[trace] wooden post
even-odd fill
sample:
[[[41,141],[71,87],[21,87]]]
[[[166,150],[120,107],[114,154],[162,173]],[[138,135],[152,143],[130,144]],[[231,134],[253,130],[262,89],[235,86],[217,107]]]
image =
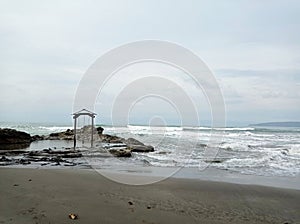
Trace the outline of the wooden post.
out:
[[[94,115],[91,116],[92,120],[92,130],[91,143],[91,147],[93,147],[93,139],[94,135],[93,137],[94,133]]]
[[[77,117],[76,116],[72,117],[74,118],[74,151],[76,148],[76,131],[77,121]]]

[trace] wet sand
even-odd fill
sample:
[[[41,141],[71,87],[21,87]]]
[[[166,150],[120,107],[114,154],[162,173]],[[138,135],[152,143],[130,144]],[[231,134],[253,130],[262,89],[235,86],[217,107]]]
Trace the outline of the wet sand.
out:
[[[188,179],[172,178],[153,184],[141,186],[125,185],[111,181],[92,170],[72,169],[42,169],[0,168],[0,223],[122,223],[227,223],[300,223],[300,190],[285,189],[260,186]],[[72,220],[68,218],[69,213],[78,214],[78,220]]]

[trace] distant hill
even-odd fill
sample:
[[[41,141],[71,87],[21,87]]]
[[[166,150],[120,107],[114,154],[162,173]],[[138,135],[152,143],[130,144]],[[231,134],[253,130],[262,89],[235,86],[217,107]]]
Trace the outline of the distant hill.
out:
[[[268,122],[266,123],[251,124],[248,126],[257,126],[272,127],[300,127],[300,122]]]

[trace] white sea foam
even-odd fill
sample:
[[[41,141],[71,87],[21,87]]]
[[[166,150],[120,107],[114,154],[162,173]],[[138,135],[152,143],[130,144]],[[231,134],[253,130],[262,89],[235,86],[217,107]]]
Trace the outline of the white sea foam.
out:
[[[209,130],[226,131],[252,131],[256,129],[252,127],[183,127],[184,130],[192,130],[196,131],[203,130]]]

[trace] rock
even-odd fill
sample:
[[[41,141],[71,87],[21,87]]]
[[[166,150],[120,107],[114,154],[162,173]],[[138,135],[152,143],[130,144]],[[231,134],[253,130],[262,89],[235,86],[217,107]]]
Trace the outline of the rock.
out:
[[[289,154],[285,151],[281,151],[281,154],[285,155]]]
[[[52,133],[48,136],[53,137],[57,137],[62,133]]]
[[[47,136],[35,136],[37,137],[33,136],[32,138],[36,138],[36,140],[73,140],[74,138],[74,134],[73,130],[69,129],[65,130],[67,131],[52,133]]]
[[[101,135],[103,134],[104,129],[101,127],[97,127],[96,129],[98,134]]]
[[[0,155],[9,156],[14,156],[23,155],[29,152],[25,150],[13,150],[11,151],[0,151]]]
[[[37,137],[37,140],[41,140],[38,138],[41,137],[45,140],[73,140],[74,138],[74,130],[68,129],[67,130],[62,132],[52,133],[50,135],[46,136],[41,136]],[[103,134],[104,129],[101,127],[96,127],[98,128],[94,128],[94,135],[98,134],[100,138],[101,142],[110,143],[123,143],[124,139],[120,137],[106,134]],[[92,127],[93,126],[89,125],[76,130],[77,134],[77,140],[90,140],[91,133]],[[96,140],[95,135],[94,137]]]
[[[47,140],[74,140],[74,130],[68,129],[65,131],[56,133],[52,133],[47,136],[41,136],[37,135],[31,136],[29,134],[12,129],[0,129],[0,149],[12,149],[27,148],[32,141]],[[154,148],[150,145],[146,145],[138,140],[133,138],[125,139],[121,137],[105,134],[103,134],[104,129],[102,127],[94,128],[94,133],[99,135],[101,142],[115,144],[122,144],[122,147],[127,147],[124,149],[113,149],[109,150],[114,156],[121,157],[130,157],[132,152],[153,152]],[[26,154],[31,157],[32,160],[37,160],[37,156],[42,156],[41,161],[54,162],[56,163],[65,162],[60,160],[54,161],[53,158],[46,160],[44,160],[43,156],[52,154],[61,155],[62,158],[75,158],[82,157],[82,154],[74,152],[70,152],[69,148],[63,151],[64,152],[55,150],[55,152],[49,148],[50,149],[45,149],[41,152],[32,151],[28,153],[27,151],[24,155]],[[87,137],[88,140],[91,133],[92,126],[85,126],[76,132],[82,135],[83,140]]]
[[[130,145],[129,148],[131,151],[132,152],[152,152],[154,151],[154,147],[149,145]]]
[[[22,144],[0,144],[0,151],[3,150],[11,150],[24,149],[29,147],[30,145],[30,143],[24,143]]]
[[[132,156],[131,151],[132,150],[126,149],[110,149],[109,152],[113,155],[117,157],[130,157]]]
[[[169,154],[172,152],[163,151],[159,151],[161,152],[158,152],[158,154],[164,155]]]
[[[145,144],[133,138],[129,138],[125,140],[124,141],[123,143],[129,146],[132,145],[142,145],[142,146]]]
[[[198,143],[197,146],[201,148],[206,148],[207,146],[207,144],[202,143]]]
[[[78,164],[72,159],[75,159],[83,156],[81,152],[77,150],[54,150],[48,149],[31,151],[23,150],[1,151],[0,152],[0,166],[15,165],[16,165],[20,164],[25,165],[33,163],[38,163],[42,162],[41,165],[48,165],[57,166],[63,164],[61,165],[65,165],[74,166]],[[18,156],[18,159],[13,157]],[[22,158],[19,157],[22,156]]]
[[[124,138],[123,138],[116,136],[106,134],[102,134],[101,136],[100,134],[100,138],[102,142],[107,143],[122,143],[124,142]]]
[[[43,139],[44,140],[72,140],[74,139],[74,135],[73,130],[68,129],[65,131],[56,133],[52,133],[48,136],[44,136]]]
[[[82,154],[80,153],[68,153],[70,154],[66,154],[62,155],[62,158],[78,158],[82,157]]]
[[[133,152],[152,152],[154,151],[154,147],[149,145],[146,145],[138,140],[137,140],[133,138],[129,138],[125,140],[123,140],[124,145],[125,143],[129,149]]]
[[[131,201],[128,201],[129,206],[130,205],[131,205],[135,204]]]
[[[114,144],[119,143],[123,143],[130,151],[135,152],[153,152],[154,150],[155,149],[151,146],[147,146],[143,143],[133,138],[124,139],[124,138],[112,135],[104,134],[103,133],[104,129],[102,127],[98,127],[94,129],[94,133],[98,133],[101,142],[106,143],[112,143]],[[56,133],[52,133],[48,136],[42,136],[43,138],[47,140],[73,140],[74,136],[72,135],[74,134],[73,130],[68,129],[67,131]],[[85,126],[76,132],[85,134],[88,138],[90,134],[92,126],[88,125],[90,126]],[[119,150],[118,151],[116,156],[121,156],[128,157],[127,153],[126,156],[121,153],[120,155]],[[40,140],[41,136],[34,136],[33,135],[34,139]],[[112,150],[113,153],[115,153],[115,150]]]
[[[280,152],[284,155],[288,155],[289,150],[288,149],[284,149]]]
[[[52,151],[52,149],[50,148],[48,149],[43,149],[42,151],[47,153],[51,153],[49,152]]]
[[[15,162],[23,165],[27,165],[32,163],[28,160],[26,159],[25,159],[19,159]]]
[[[84,126],[80,129],[78,129],[78,131],[91,133],[92,127],[91,125],[88,125]],[[94,127],[94,134],[98,133],[100,135],[103,133],[104,129],[105,128],[103,128],[99,126],[100,127],[95,128],[97,127]],[[73,134],[73,130],[68,129],[71,131],[72,131]]]
[[[205,160],[206,163],[221,163],[224,161],[219,159],[215,159],[213,160]]]
[[[30,143],[31,141],[31,136],[27,133],[20,131],[14,130],[16,129],[10,129],[6,128],[4,129],[0,129],[0,144],[15,144]]]
[[[19,131],[12,129],[4,128],[6,129],[0,129],[0,150],[3,149],[16,149],[25,148],[29,146],[32,140],[31,141],[31,136],[27,133],[20,131]]]
[[[0,162],[10,162],[12,160],[7,158],[4,156],[3,156],[0,158]]]
[[[31,137],[31,141],[37,141],[44,140],[45,136],[43,136],[35,135]]]

